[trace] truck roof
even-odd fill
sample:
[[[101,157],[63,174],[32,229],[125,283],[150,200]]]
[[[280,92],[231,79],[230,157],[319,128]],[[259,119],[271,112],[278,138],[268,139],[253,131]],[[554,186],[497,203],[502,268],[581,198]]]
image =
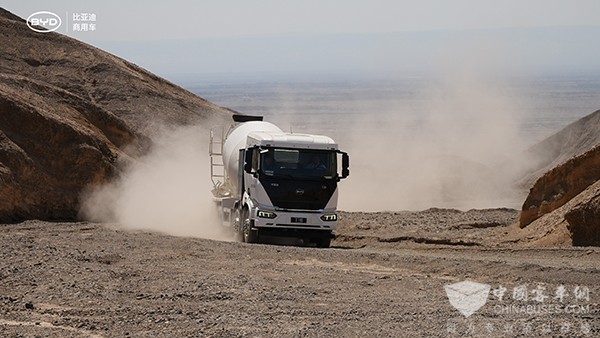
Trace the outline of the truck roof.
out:
[[[333,139],[327,136],[296,133],[279,133],[271,132],[257,131],[255,132],[251,132],[248,136],[248,144],[251,145],[290,148],[314,149],[333,150],[337,150],[338,146]]]

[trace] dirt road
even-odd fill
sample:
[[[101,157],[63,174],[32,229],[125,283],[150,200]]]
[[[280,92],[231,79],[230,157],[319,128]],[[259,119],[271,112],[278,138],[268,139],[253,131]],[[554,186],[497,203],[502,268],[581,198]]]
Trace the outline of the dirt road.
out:
[[[124,337],[203,337],[347,337],[570,336],[596,337],[600,335],[600,250],[595,248],[551,249],[520,249],[461,243],[433,244],[408,238],[391,241],[380,241],[353,233],[364,215],[346,214],[345,218],[357,221],[341,227],[346,237],[340,236],[329,249],[266,245],[251,245],[119,230],[115,225],[88,223],[51,223],[36,221],[0,226],[0,337]],[[489,285],[490,289],[486,304],[467,318],[450,304],[444,286],[466,280]],[[466,228],[490,231],[488,227]],[[413,236],[431,238],[430,234]]]

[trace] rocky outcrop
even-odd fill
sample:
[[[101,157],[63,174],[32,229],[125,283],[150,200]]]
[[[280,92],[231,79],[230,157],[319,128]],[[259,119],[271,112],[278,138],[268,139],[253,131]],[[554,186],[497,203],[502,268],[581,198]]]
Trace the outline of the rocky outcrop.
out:
[[[600,212],[598,199],[600,195],[600,179],[560,207],[550,212],[545,214],[529,224],[525,228],[516,230],[506,238],[508,242],[529,247],[565,247],[574,245],[579,246],[598,245],[598,235],[600,230],[597,225],[599,220],[597,216]]]
[[[597,194],[593,195],[590,200],[575,207],[565,214],[565,218],[568,223],[567,227],[571,234],[573,245],[580,246],[600,246],[600,193],[597,192]]]
[[[145,151],[156,131],[163,127],[192,124],[212,124],[211,120],[225,120],[232,114],[229,110],[217,106],[133,64],[88,45],[56,33],[38,33],[29,29],[24,20],[0,8],[0,223],[34,218],[45,219],[73,219],[77,217],[80,194],[89,187],[101,183],[118,173],[119,163],[130,161]]]
[[[600,179],[600,145],[581,155],[573,158],[551,170],[538,179],[532,188],[523,205],[519,223],[521,228],[525,227],[533,221],[545,214],[557,209]]]

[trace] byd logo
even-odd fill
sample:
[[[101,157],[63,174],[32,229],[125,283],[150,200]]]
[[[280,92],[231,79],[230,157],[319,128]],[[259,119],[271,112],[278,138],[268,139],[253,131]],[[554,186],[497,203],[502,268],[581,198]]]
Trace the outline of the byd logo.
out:
[[[46,11],[40,11],[30,15],[27,19],[27,24],[29,28],[37,32],[44,33],[52,32],[56,30],[60,27],[62,22],[60,17],[56,14],[52,12]],[[33,26],[42,27],[46,29],[40,29]]]

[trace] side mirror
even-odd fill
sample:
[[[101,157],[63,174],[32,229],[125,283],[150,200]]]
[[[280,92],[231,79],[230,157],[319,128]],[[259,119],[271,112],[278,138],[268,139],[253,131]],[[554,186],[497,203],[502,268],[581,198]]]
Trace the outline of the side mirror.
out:
[[[348,177],[350,172],[349,169],[349,157],[347,153],[343,152],[341,152],[342,156],[342,172],[341,179],[346,178]]]

